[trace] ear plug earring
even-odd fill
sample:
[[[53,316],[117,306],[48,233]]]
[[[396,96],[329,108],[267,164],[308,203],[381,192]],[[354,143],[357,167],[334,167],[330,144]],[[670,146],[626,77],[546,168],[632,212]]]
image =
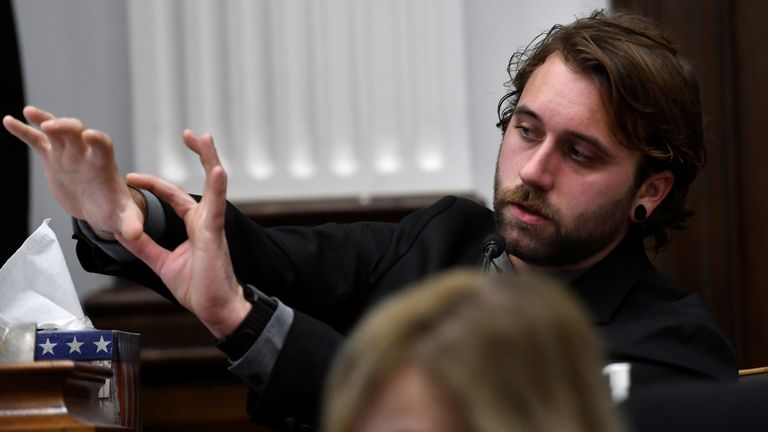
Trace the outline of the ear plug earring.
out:
[[[634,218],[636,222],[644,222],[647,218],[647,210],[644,205],[640,204],[639,204],[635,207],[634,212]]]

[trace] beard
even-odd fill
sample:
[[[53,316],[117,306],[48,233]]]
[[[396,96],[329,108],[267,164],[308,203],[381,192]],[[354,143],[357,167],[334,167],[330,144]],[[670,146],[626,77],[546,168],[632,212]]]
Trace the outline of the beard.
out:
[[[588,211],[577,214],[569,221],[565,221],[561,213],[548,202],[544,193],[538,190],[521,184],[511,189],[501,189],[497,175],[494,187],[494,208],[497,230],[505,239],[507,252],[532,265],[554,267],[577,263],[590,257],[605,249],[622,233],[627,221],[629,208],[634,198],[632,187],[621,197]],[[504,210],[510,204],[517,204],[548,219],[544,223],[533,225],[523,222],[512,216],[505,216]]]

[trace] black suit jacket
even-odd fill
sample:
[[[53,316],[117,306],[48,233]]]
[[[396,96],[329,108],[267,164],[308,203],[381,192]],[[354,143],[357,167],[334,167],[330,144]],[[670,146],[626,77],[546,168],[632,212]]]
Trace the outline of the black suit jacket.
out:
[[[315,424],[323,378],[343,337],[366,310],[380,300],[425,276],[449,268],[476,266],[479,261],[484,238],[496,228],[491,210],[467,200],[447,196],[431,206],[413,213],[398,224],[374,223],[328,224],[313,228],[291,227],[263,229],[231,206],[227,210],[226,232],[235,271],[240,281],[252,284],[268,294],[278,297],[296,311],[293,324],[264,391],[261,395],[249,394],[248,410],[256,420],[266,425]],[[732,380],[736,378],[735,360],[729,343],[695,294],[674,288],[649,262],[639,239],[629,236],[613,252],[573,282],[573,288],[592,312],[611,361],[630,361],[633,366],[633,389],[673,380],[708,379]],[[85,269],[129,278],[154,289],[171,299],[170,294],[154,274],[140,262],[118,263],[80,236],[78,255]],[[167,234],[159,243],[172,248],[187,238],[183,224],[166,205]]]
[[[763,410],[768,403],[768,381],[755,381],[737,384],[706,382],[688,383],[653,389],[635,396],[621,406],[623,412],[629,423],[633,425],[635,431],[671,432],[689,431],[704,432],[765,432],[768,428],[768,418]]]

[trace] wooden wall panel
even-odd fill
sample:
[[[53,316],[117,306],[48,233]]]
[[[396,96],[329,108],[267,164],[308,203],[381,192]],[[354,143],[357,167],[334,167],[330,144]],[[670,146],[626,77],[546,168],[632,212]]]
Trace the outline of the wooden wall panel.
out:
[[[744,354],[750,365],[768,366],[768,273],[766,269],[768,262],[768,226],[765,221],[768,214],[768,146],[765,142],[766,121],[764,116],[768,111],[768,61],[765,43],[768,39],[768,27],[765,22],[768,17],[768,3],[745,0],[733,1],[732,21],[734,58],[733,86],[736,94],[734,127],[738,134],[736,145],[738,149],[737,161],[739,169],[735,172],[740,190],[740,197],[743,258],[743,281],[746,294],[740,317],[748,338],[744,350]]]
[[[672,247],[657,258],[657,265],[679,284],[698,291],[710,307],[735,347],[741,368],[768,365],[768,313],[768,295],[765,291],[768,274],[761,269],[762,262],[768,262],[768,228],[761,223],[762,216],[768,214],[768,184],[765,180],[768,152],[761,140],[760,116],[766,109],[765,85],[768,80],[768,58],[761,54],[768,30],[764,23],[768,15],[768,3],[743,0],[680,0],[672,2],[660,0],[613,0],[613,7],[637,12],[660,22],[679,47],[682,54],[691,61],[700,77],[709,155],[707,164],[691,191],[691,200],[698,212],[687,229],[675,237]]]

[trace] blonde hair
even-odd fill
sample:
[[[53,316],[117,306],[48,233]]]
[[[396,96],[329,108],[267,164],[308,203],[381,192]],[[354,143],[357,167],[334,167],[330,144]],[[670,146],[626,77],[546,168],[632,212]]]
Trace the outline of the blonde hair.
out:
[[[416,364],[453,407],[460,407],[458,414],[474,431],[582,431],[597,432],[622,430],[611,402],[607,383],[600,373],[603,362],[600,348],[586,315],[576,300],[555,282],[547,279],[506,275],[487,277],[473,271],[454,271],[432,278],[386,301],[369,314],[346,342],[335,361],[327,383],[323,413],[326,432],[351,432],[373,396],[388,379],[404,367]]]

